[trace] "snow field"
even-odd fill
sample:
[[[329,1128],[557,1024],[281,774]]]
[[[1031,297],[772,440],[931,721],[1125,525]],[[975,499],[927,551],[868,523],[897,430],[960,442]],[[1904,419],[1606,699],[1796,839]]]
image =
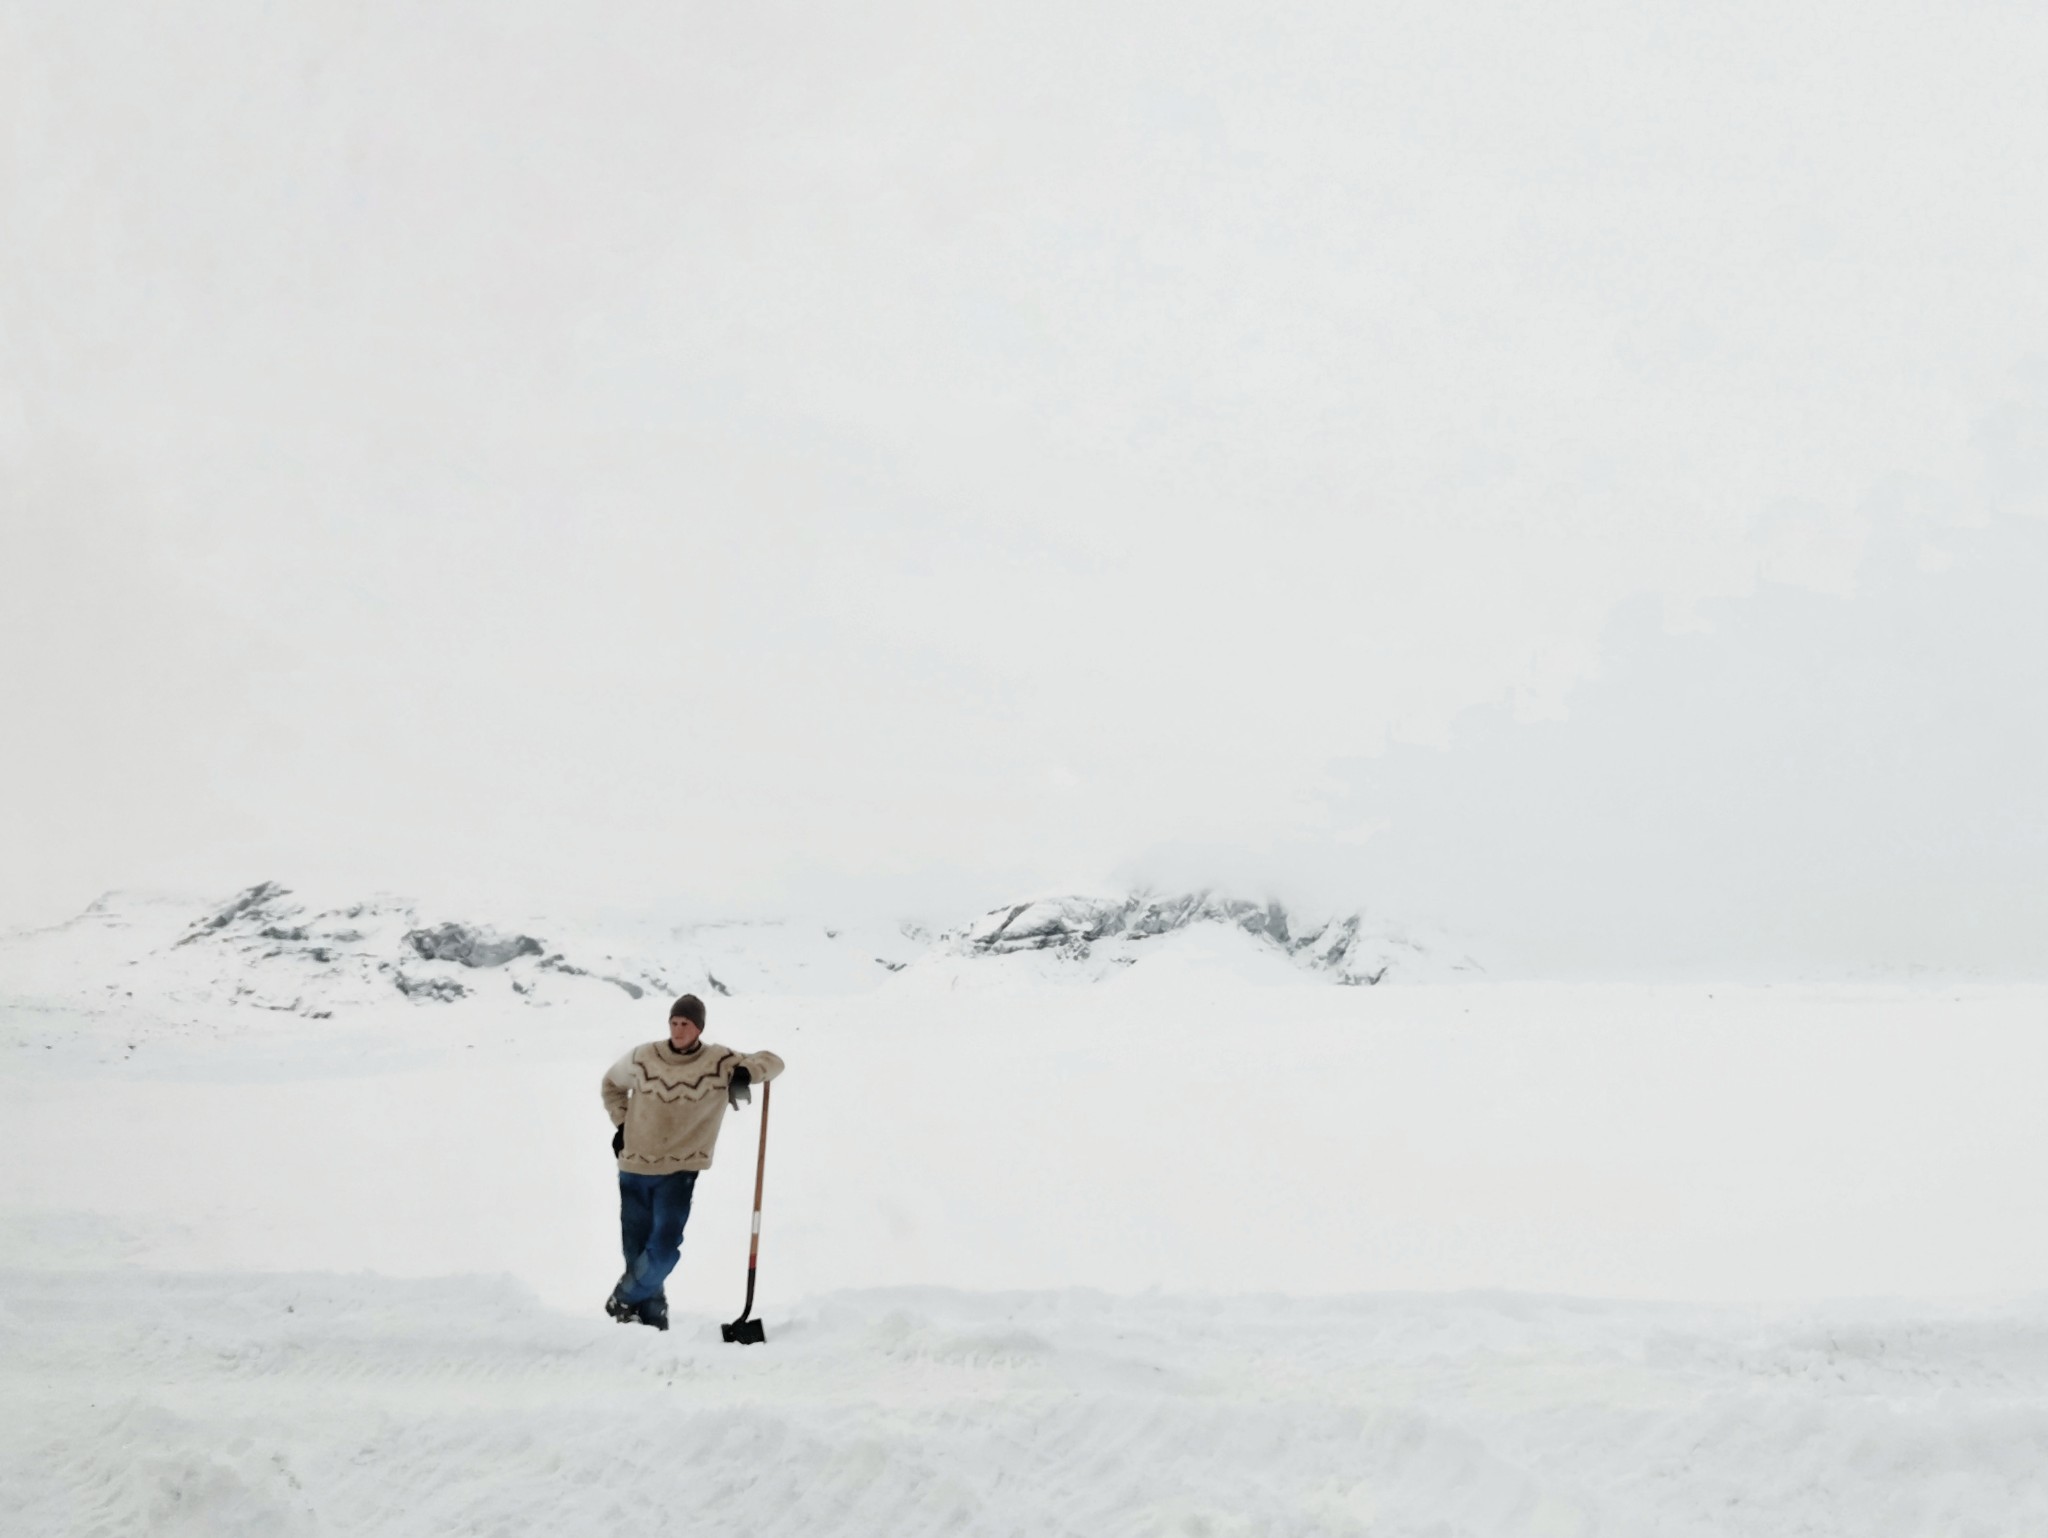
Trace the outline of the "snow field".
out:
[[[617,1269],[614,1185],[596,1079],[661,1013],[404,1006],[323,1021],[231,1010],[197,1018],[0,1008],[0,1531],[12,1535],[819,1533],[1425,1535],[2035,1534],[2048,1528],[2048,1224],[2042,992],[2028,989],[1327,988],[1138,969],[1093,989],[911,986],[856,998],[714,999],[713,1036],[788,1057],[774,1097],[762,1287],[767,1347],[719,1343],[742,1292],[756,1107],[730,1119],[689,1228],[668,1335],[609,1323],[597,1308]]]
[[[775,1092],[762,1265],[770,1298],[879,1286],[1326,1293],[1487,1288],[1584,1296],[1739,1300],[2030,1292],[2048,1278],[2048,1125],[2036,1108],[2048,1066],[2041,993],[1534,988],[1118,987],[713,1001],[714,1038],[782,1052],[791,1066]],[[0,1078],[0,1143],[14,1211],[99,1214],[129,1235],[134,1260],[191,1269],[515,1275],[552,1307],[588,1308],[615,1276],[615,1180],[596,1080],[621,1050],[661,1029],[659,1004],[590,1014],[403,1005],[357,1025],[258,1016],[260,1030],[223,1043],[105,1023],[46,1053],[47,1020],[19,1027]],[[728,1118],[716,1166],[701,1182],[675,1302],[710,1313],[730,1307],[743,1267],[757,1109]]]
[[[1317,1300],[911,1290],[830,1294],[780,1311],[765,1348],[724,1347],[709,1316],[683,1318],[668,1336],[548,1309],[506,1281],[126,1271],[0,1274],[0,1383],[10,1414],[0,1457],[0,1519],[11,1534],[302,1537],[317,1534],[722,1534],[1399,1535],[2019,1534],[2048,1525],[2048,1306],[1969,1310],[1836,1309],[1825,1315],[1468,1295]]]

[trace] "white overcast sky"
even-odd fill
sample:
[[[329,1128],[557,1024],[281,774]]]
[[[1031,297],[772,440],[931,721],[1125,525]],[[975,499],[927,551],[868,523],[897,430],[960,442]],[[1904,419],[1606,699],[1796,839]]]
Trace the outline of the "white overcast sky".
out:
[[[1004,4],[137,3],[26,0],[0,8],[0,487],[5,569],[4,921],[56,918],[113,885],[225,890],[266,876],[526,904],[663,901],[680,915],[880,899],[938,909],[1142,876],[1326,891],[1477,928],[1527,964],[2039,964],[2043,818],[2041,559],[2048,467],[2048,11],[2025,4]],[[1946,751],[1888,770],[1910,731],[1846,706],[1841,732],[1785,735],[1853,683],[1867,703],[1927,692]],[[1917,878],[1877,884],[1863,856],[1912,822]],[[1712,753],[1674,702],[1717,677]],[[1845,738],[1867,744],[1832,777],[1785,772]],[[1885,614],[1951,614],[1900,645]]]

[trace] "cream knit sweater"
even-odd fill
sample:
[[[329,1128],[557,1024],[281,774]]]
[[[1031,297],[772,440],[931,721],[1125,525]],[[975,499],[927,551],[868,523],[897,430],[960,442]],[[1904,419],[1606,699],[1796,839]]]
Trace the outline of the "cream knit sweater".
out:
[[[702,1039],[689,1053],[679,1052],[665,1040],[636,1046],[613,1065],[602,1078],[601,1093],[612,1122],[625,1128],[624,1150],[617,1160],[620,1171],[654,1175],[709,1168],[727,1103],[733,1069],[745,1066],[755,1083],[771,1080],[783,1072],[784,1062],[772,1052],[741,1054]]]

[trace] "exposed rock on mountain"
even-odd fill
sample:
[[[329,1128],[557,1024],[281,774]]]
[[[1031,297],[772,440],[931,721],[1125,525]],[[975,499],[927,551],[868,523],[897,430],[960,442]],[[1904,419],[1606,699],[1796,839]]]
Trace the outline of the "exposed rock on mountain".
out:
[[[297,912],[296,907],[286,907],[289,892],[275,881],[264,881],[242,892],[217,911],[194,922],[188,934],[177,943],[185,944],[224,929],[252,915],[261,918],[274,915],[274,911]],[[303,929],[290,936],[304,939]],[[272,934],[275,938],[283,933],[273,926]],[[103,897],[95,907],[106,904],[109,899]]]
[[[1175,977],[1190,965],[1246,969],[1279,982],[1294,974],[1345,985],[1454,978],[1481,970],[1468,959],[1352,913],[1324,916],[1212,892],[1054,897],[1011,904],[938,936],[913,924],[761,922],[672,926],[653,920],[594,932],[548,922],[548,939],[520,930],[422,915],[411,901],[385,896],[332,907],[314,905],[277,881],[264,881],[197,912],[172,900],[108,895],[68,924],[0,939],[10,997],[43,999],[63,1008],[145,999],[175,1010],[223,1003],[317,1017],[380,1004],[446,1005],[474,999],[541,1008],[697,992],[708,998],[757,993],[847,993],[879,986],[945,986],[1009,978],[1086,984],[1153,960],[1144,976]]]
[[[1479,974],[1482,969],[1468,957],[1442,957],[1404,932],[1368,926],[1362,914],[1308,915],[1292,912],[1278,902],[1255,902],[1206,891],[1168,896],[1143,893],[1120,897],[1068,896],[1033,900],[990,911],[970,925],[942,939],[957,954],[998,956],[1037,952],[1086,970],[1134,964],[1143,957],[1145,942],[1207,924],[1236,929],[1279,952],[1304,969],[1343,985],[1374,985],[1393,974],[1419,971]]]
[[[422,1003],[449,1003],[473,996],[483,985],[468,973],[501,972],[513,998],[528,1004],[566,1002],[563,990],[600,982],[636,998],[668,986],[658,968],[644,964],[619,966],[612,955],[593,955],[594,966],[576,965],[535,936],[453,921],[423,924],[414,904],[387,896],[330,909],[313,908],[276,880],[250,887],[187,925],[169,949],[178,955],[144,955],[129,963],[162,976],[172,999],[195,1002],[208,997],[321,1016],[336,1010],[398,997]],[[541,974],[583,981],[545,986]]]
[[[436,928],[409,931],[404,940],[424,959],[453,961],[471,968],[502,966],[522,956],[542,956],[546,949],[539,940],[529,936],[498,937],[491,932],[453,923],[444,923]]]
[[[399,992],[410,998],[441,1002],[451,1002],[466,997],[470,991],[462,984],[453,979],[440,977],[424,979],[415,978],[401,971],[393,970],[393,980]]]

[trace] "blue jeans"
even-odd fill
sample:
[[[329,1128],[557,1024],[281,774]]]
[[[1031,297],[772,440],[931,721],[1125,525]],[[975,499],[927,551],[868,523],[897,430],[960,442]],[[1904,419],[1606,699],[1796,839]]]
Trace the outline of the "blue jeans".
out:
[[[662,1295],[666,1279],[678,1262],[683,1232],[689,1216],[697,1171],[680,1171],[662,1176],[619,1172],[621,1233],[625,1268],[617,1293],[625,1303],[637,1303]]]

